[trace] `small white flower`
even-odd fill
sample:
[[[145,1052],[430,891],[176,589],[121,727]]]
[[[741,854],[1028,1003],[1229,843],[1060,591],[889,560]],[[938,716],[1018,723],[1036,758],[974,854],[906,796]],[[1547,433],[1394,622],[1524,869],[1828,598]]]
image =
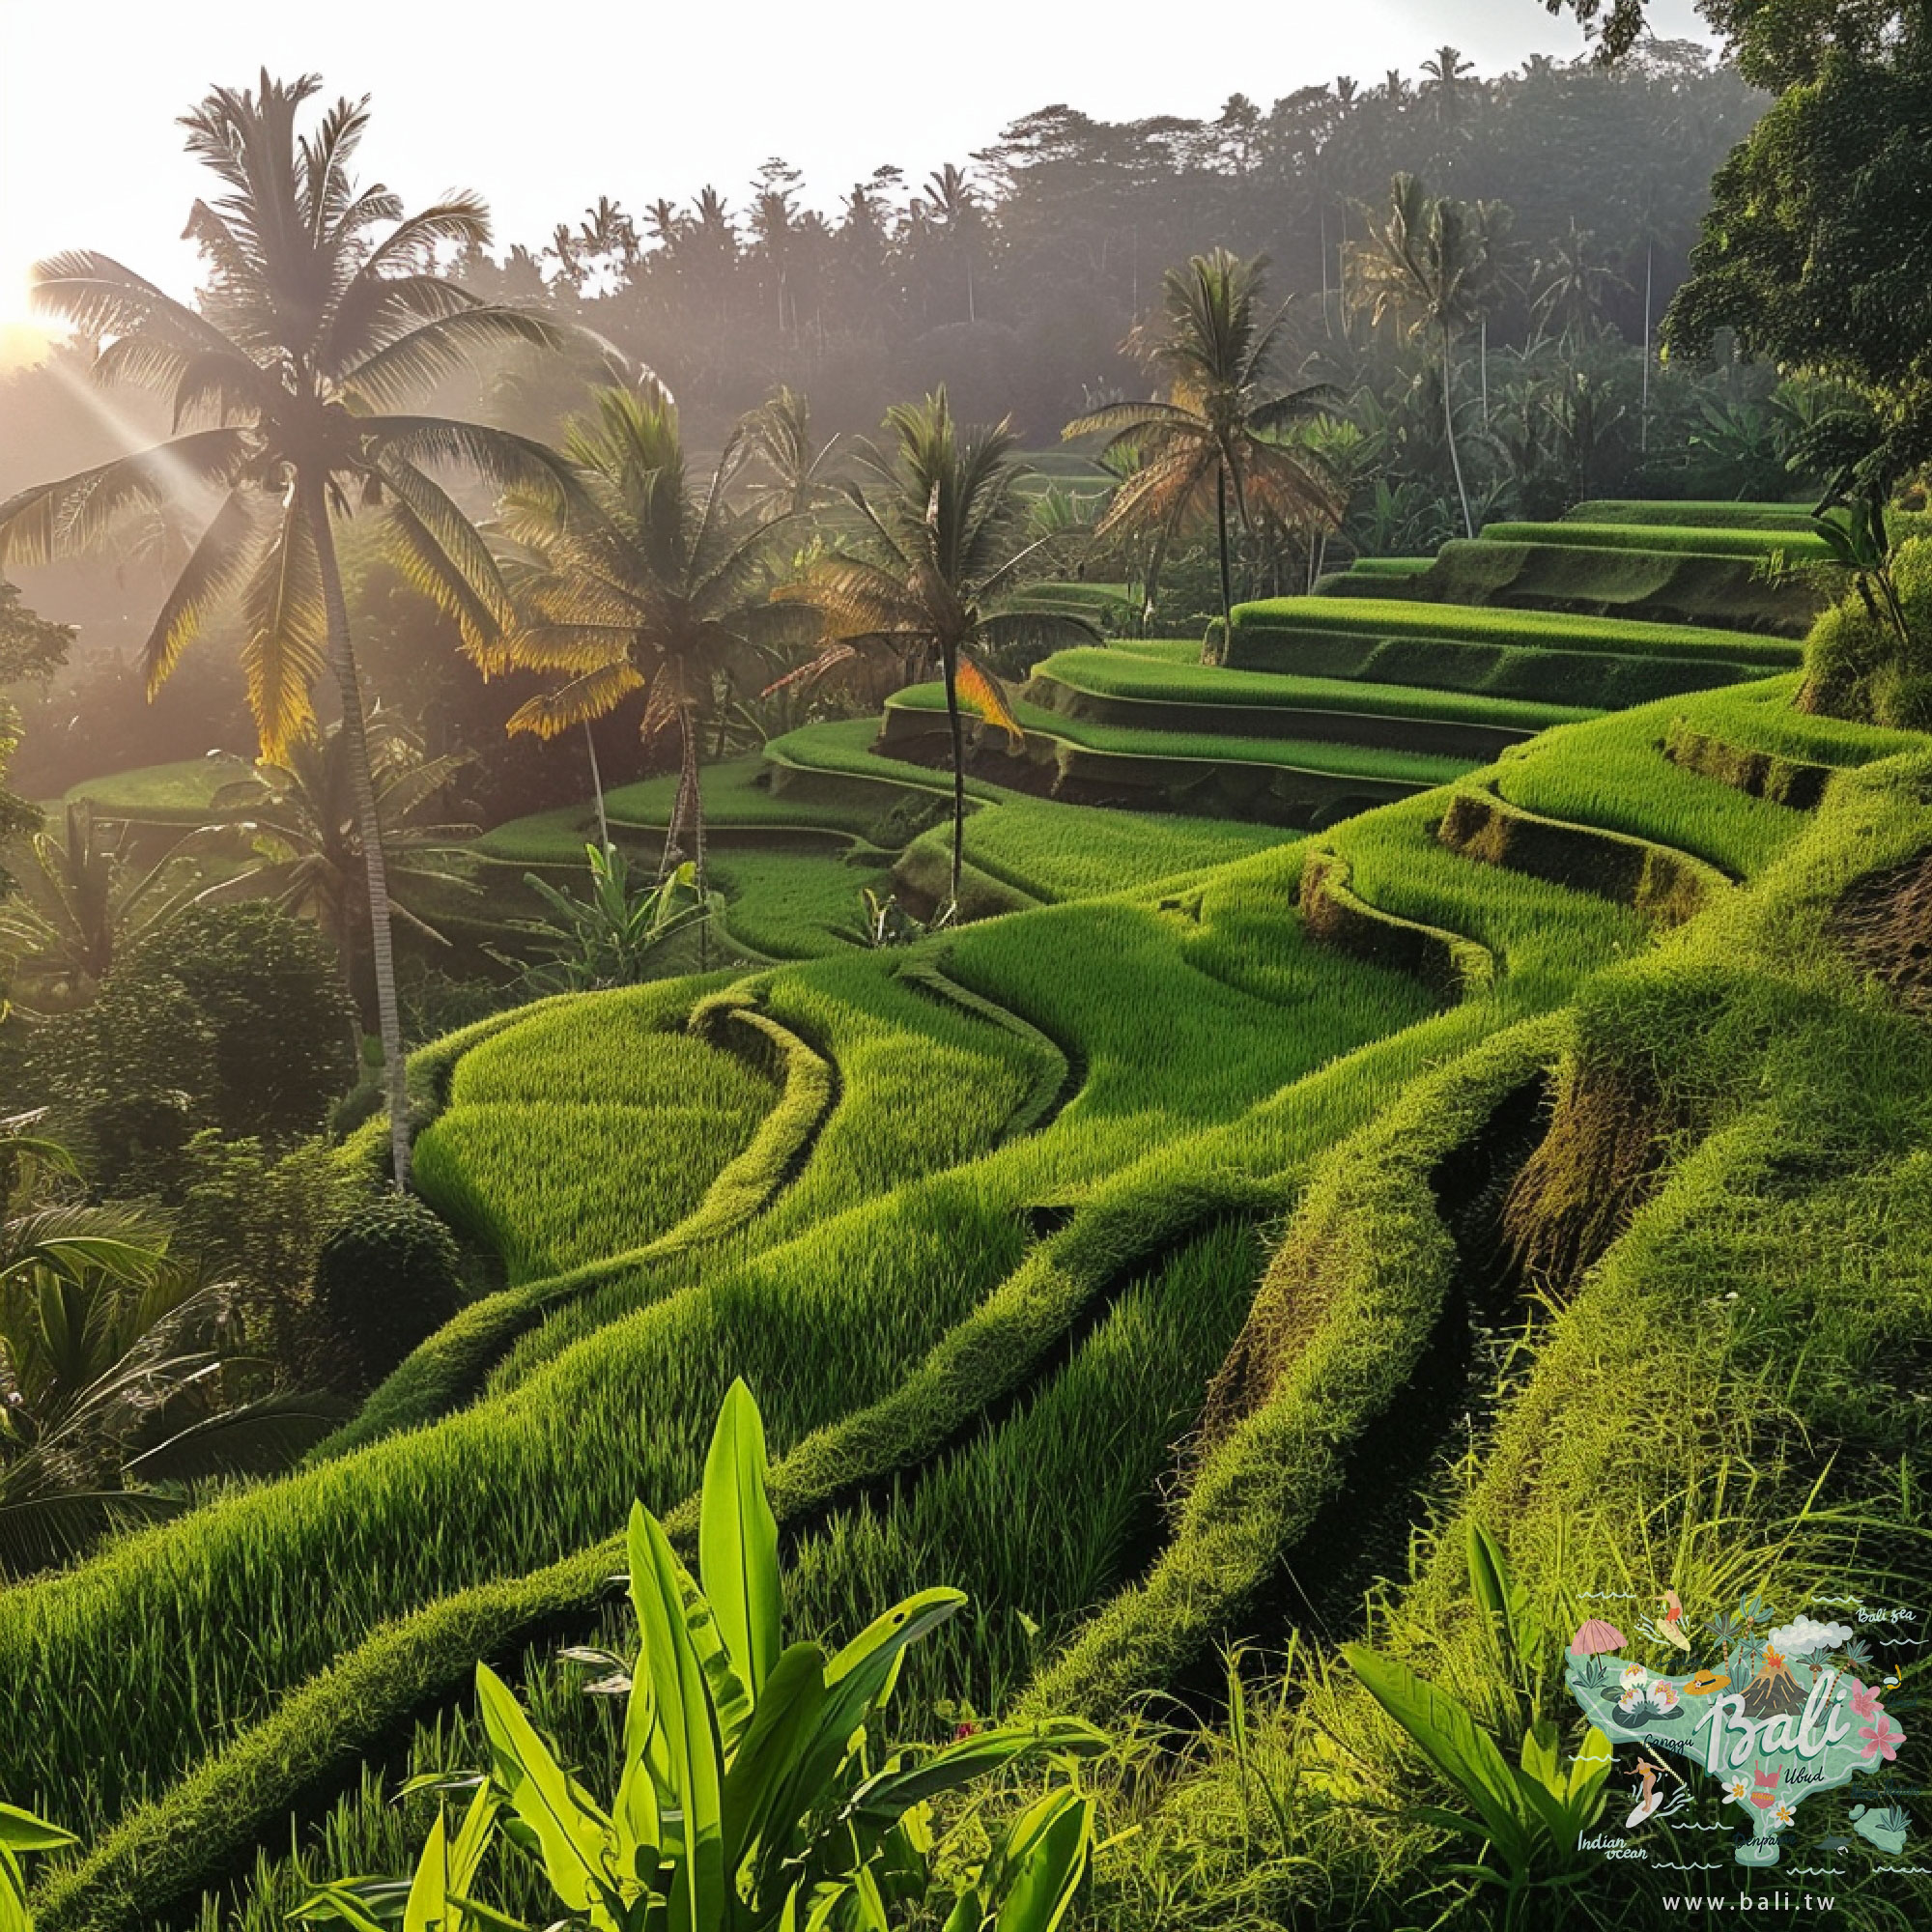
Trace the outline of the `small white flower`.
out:
[[[1676,1710],[1678,1703],[1678,1694],[1675,1687],[1667,1682],[1661,1681],[1652,1687],[1651,1694],[1660,1711],[1666,1713]]]
[[[1780,1802],[1776,1807],[1773,1815],[1775,1823],[1779,1826],[1788,1826],[1793,1822],[1794,1813],[1788,1803]]]
[[[1747,1802],[1751,1789],[1750,1779],[1740,1776],[1729,1781],[1726,1787],[1728,1795],[1734,1802],[1743,1803]]]
[[[1648,1672],[1640,1663],[1633,1663],[1624,1670],[1620,1680],[1625,1689],[1639,1688],[1646,1682]]]
[[[1644,1701],[1643,1692],[1640,1687],[1634,1686],[1623,1692],[1618,1702],[1619,1709],[1627,1713],[1635,1711]]]

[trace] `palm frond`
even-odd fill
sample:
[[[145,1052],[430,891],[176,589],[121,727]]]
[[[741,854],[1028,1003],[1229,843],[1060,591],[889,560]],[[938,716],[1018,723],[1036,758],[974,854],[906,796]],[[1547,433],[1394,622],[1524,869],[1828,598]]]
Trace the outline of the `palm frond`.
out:
[[[238,588],[256,561],[261,532],[248,493],[239,489],[231,491],[205,530],[169,592],[142,649],[141,662],[147,691],[151,699],[173,669],[183,650],[199,636],[210,612]]]
[[[218,1411],[178,1432],[124,1464],[123,1479],[140,1482],[188,1482],[225,1475],[261,1475],[286,1468],[341,1423],[351,1406],[339,1399],[308,1391],[281,1391]]]
[[[438,484],[394,451],[378,451],[377,468],[390,494],[384,532],[393,542],[391,553],[409,580],[462,624],[466,639],[485,645],[514,620],[510,600],[495,557],[469,519]]]
[[[202,316],[109,256],[95,251],[78,250],[60,253],[37,263],[31,275],[34,304],[69,324],[78,334],[96,341],[153,330],[176,342],[183,350],[214,353],[232,351],[233,345]]]
[[[244,432],[233,427],[201,431],[17,494],[0,505],[0,560],[35,565],[87,547],[130,509],[160,507],[186,488],[226,489],[239,481],[248,469],[252,453]]]
[[[276,529],[244,591],[243,606],[246,628],[242,656],[249,701],[265,758],[278,758],[314,717],[310,692],[327,660],[321,563],[298,493],[292,492],[282,510]]]
[[[527,731],[547,740],[607,714],[630,695],[644,687],[645,679],[627,662],[601,668],[526,701],[505,723],[509,732]]]
[[[542,443],[501,430],[449,418],[394,414],[366,417],[360,425],[374,452],[416,466],[450,467],[469,471],[497,490],[519,493],[530,501],[548,501],[559,511],[585,503],[582,487],[565,460]]]
[[[515,307],[488,305],[461,310],[427,321],[336,373],[340,388],[352,407],[370,413],[397,406],[433,388],[436,384],[473,366],[481,351],[516,343],[558,355],[574,344],[573,332],[551,319]]]
[[[924,635],[931,627],[929,611],[906,583],[879,566],[851,558],[831,558],[815,563],[805,578],[777,587],[772,594],[775,601],[803,603],[820,611],[829,637],[854,637],[892,634]]]
[[[1025,735],[1003,687],[990,669],[962,651],[955,666],[954,682],[958,696],[977,707],[985,720],[1006,731],[1010,745],[1016,750],[1024,748]]]

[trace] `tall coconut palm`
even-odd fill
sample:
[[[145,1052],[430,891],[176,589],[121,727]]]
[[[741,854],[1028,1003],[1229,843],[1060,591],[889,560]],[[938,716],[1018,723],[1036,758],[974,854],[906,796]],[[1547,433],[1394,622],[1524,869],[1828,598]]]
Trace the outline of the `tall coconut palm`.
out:
[[[1476,534],[1455,433],[1452,386],[1452,348],[1458,334],[1480,321],[1503,279],[1510,211],[1495,202],[1468,203],[1429,195],[1419,177],[1404,172],[1393,176],[1388,209],[1360,208],[1369,238],[1349,246],[1346,267],[1350,305],[1369,311],[1372,325],[1394,319],[1411,338],[1435,333],[1439,351],[1445,436],[1466,536]]]
[[[547,486],[507,491],[499,527],[525,554],[511,570],[518,617],[489,656],[490,665],[567,673],[563,681],[526,703],[509,719],[509,728],[551,737],[604,715],[634,695],[642,694],[640,731],[647,740],[673,725],[680,735],[680,780],[668,835],[664,869],[668,874],[681,851],[691,861],[700,902],[704,893],[704,829],[699,764],[699,723],[714,695],[714,680],[749,661],[761,642],[788,627],[766,598],[760,567],[780,520],[733,510],[726,494],[748,449],[742,431],[731,438],[701,493],[689,484],[675,406],[660,384],[647,376],[634,386],[602,390],[594,418],[573,420],[563,444],[578,489],[568,504]]]
[[[1101,640],[1087,621],[1030,604],[1016,593],[1056,539],[1031,539],[1028,503],[1014,487],[1023,468],[1009,421],[990,428],[955,429],[944,388],[918,405],[897,405],[886,416],[891,443],[859,442],[847,498],[862,521],[871,555],[830,555],[775,595],[815,609],[823,626],[824,649],[804,673],[810,675],[874,651],[885,651],[904,667],[936,667],[943,677],[953,784],[950,900],[956,908],[962,884],[965,767],[961,693],[1017,741],[1024,737],[987,660],[999,654]]]
[[[201,308],[187,306],[107,256],[80,250],[51,258],[35,270],[39,304],[104,345],[94,373],[154,388],[169,398],[178,434],[157,447],[26,491],[0,504],[0,557],[34,563],[91,545],[125,514],[182,504],[213,512],[154,625],[143,658],[152,695],[219,604],[238,597],[245,625],[242,655],[264,757],[277,759],[312,720],[311,686],[327,669],[343,710],[364,853],[381,1036],[386,1058],[395,1184],[408,1186],[407,1100],[384,867],[357,674],[332,525],[361,508],[380,516],[384,544],[411,577],[462,618],[470,637],[487,640],[510,614],[497,567],[469,519],[423,467],[451,466],[529,493],[567,494],[560,464],[540,445],[470,423],[391,411],[483,350],[508,341],[560,350],[566,334],[540,316],[483,303],[434,271],[440,250],[487,241],[487,213],[478,199],[459,194],[406,219],[399,199],[383,187],[358,188],[348,169],[366,124],[366,105],[338,99],[309,134],[297,134],[298,112],[322,85],[314,74],[284,84],[262,74],[259,94],[217,88],[185,118],[188,148],[226,186],[216,201],[195,203],[186,233],[201,245],[210,275]]]
[[[1167,400],[1117,403],[1083,415],[1064,428],[1064,439],[1109,432],[1103,454],[1130,451],[1140,459],[1095,528],[1096,539],[1135,528],[1155,530],[1159,547],[1150,569],[1150,599],[1161,551],[1181,530],[1212,514],[1217,533],[1224,634],[1233,610],[1229,502],[1246,529],[1258,514],[1332,528],[1340,519],[1336,491],[1309,453],[1283,440],[1280,432],[1318,413],[1331,393],[1323,384],[1285,391],[1269,385],[1269,368],[1281,345],[1287,307],[1265,310],[1264,257],[1246,261],[1221,248],[1163,276],[1165,326],[1130,340],[1130,347],[1168,381]]]

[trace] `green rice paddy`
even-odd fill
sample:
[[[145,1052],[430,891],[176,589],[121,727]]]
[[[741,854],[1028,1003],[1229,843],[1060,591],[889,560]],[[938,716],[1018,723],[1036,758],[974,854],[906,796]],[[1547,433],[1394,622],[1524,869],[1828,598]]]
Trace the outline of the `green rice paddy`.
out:
[[[1365,1633],[1474,1699],[1497,1675],[1458,1552],[1474,1513],[1535,1590],[1652,1586],[1651,1537],[1689,1603],[1719,1601],[1708,1518],[1765,1587],[1879,1587],[1884,1565],[1924,1571],[1902,1527],[1918,1424],[1896,1368],[1932,1350],[1924,1277],[1932,1046],[1834,945],[1831,908],[1852,879],[1932,845],[1928,744],[1794,712],[1793,648],[1765,635],[1347,597],[1243,607],[1232,639],[1331,638],[1412,645],[1404,684],[1205,667],[1177,640],[1062,653],[1040,678],[1097,698],[1504,724],[1541,733],[1486,764],[1356,744],[1104,724],[1027,701],[1028,731],[1098,757],[1291,764],[1404,781],[1416,792],[1304,838],[1247,822],[1068,805],[975,777],[966,857],[1017,909],[894,949],[852,944],[860,889],[944,867],[946,773],[878,753],[876,720],[808,727],[704,774],[727,937],[770,963],[544,1003],[419,1057],[418,1182],[429,1202],[498,1255],[510,1283],[406,1363],[341,1444],[279,1482],[235,1488],[60,1575],[7,1591],[0,1622],[0,1751],[10,1797],[82,1833],[36,1892],[43,1931],[268,1932],[316,1871],[400,1866],[425,1814],[389,1806],[400,1774],[475,1761],[465,1686],[479,1655],[511,1664],[591,1789],[607,1789],[618,1739],[552,1654],[559,1642],[632,1642],[606,1597],[624,1514],[640,1495],[689,1552],[702,1451],[724,1386],[743,1375],[764,1411],[794,1629],[831,1638],[915,1585],[957,1582],[973,1604],[904,1677],[903,1735],[939,1740],[971,1711],[1079,1709],[1120,1727],[1145,1700],[1204,1711],[1205,1742],[1134,1774],[1094,1771],[1112,1842],[1069,1928],[1259,1924],[1176,1851],[1263,1813],[1249,1779],[1264,1753],[1325,1799],[1285,1809],[1235,1866],[1271,1875],[1289,1922],[1393,1925],[1443,1841],[1411,1816],[1418,1767],[1332,1663],[1334,1639]],[[1577,1273],[1532,1281],[1497,1272],[1493,1205],[1528,1151],[1596,1094],[1652,1138],[1650,1169]],[[1711,863],[1735,880],[1671,930],[1607,892],[1465,856],[1438,836],[1452,781],[1589,836],[1617,833]],[[1691,684],[1608,715],[1459,685],[1456,650],[1670,667]],[[1493,970],[1457,992],[1318,931],[1299,908],[1314,853],[1377,915],[1484,948]],[[1819,805],[1800,811],[1666,756],[1679,727],[1721,745],[1833,768]],[[1216,1646],[1250,1636],[1298,1658],[1252,1736],[1217,1701]],[[497,870],[576,862],[585,830],[576,810],[497,829],[479,846]],[[1830,1509],[1891,1513],[1884,1553],[1804,1526],[1811,1484]],[[669,814],[668,780],[613,790],[610,817],[641,843]],[[919,723],[940,702],[931,687],[894,700]],[[492,1898],[535,1914],[505,1865]]]

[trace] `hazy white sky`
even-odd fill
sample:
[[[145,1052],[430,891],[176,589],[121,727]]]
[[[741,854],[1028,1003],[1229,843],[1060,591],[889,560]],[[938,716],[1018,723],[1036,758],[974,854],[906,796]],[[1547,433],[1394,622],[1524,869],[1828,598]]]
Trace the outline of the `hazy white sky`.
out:
[[[892,161],[917,182],[947,159],[962,163],[1021,113],[1059,100],[1107,120],[1163,112],[1208,116],[1236,90],[1262,102],[1346,71],[1370,84],[1397,66],[1411,76],[1438,44],[1451,43],[1491,74],[1538,50],[1568,58],[1583,45],[1577,28],[1532,0],[1249,0],[1190,11],[1166,6],[1163,28],[1139,12],[997,0],[953,10],[890,0],[543,0],[509,11],[412,0],[339,0],[309,8],[237,0],[0,0],[0,324],[18,311],[27,264],[63,246],[95,246],[185,294],[193,258],[177,237],[205,173],[184,156],[174,118],[214,84],[248,85],[264,65],[279,75],[319,71],[328,93],[374,97],[359,170],[419,205],[452,185],[476,188],[492,203],[498,241],[538,242],[605,193],[636,211],[662,194],[682,201],[710,181],[736,203],[759,163],[776,153],[805,171],[807,199],[829,209],[854,181]],[[1656,31],[1677,37],[1700,32],[1689,0],[1652,0]]]

